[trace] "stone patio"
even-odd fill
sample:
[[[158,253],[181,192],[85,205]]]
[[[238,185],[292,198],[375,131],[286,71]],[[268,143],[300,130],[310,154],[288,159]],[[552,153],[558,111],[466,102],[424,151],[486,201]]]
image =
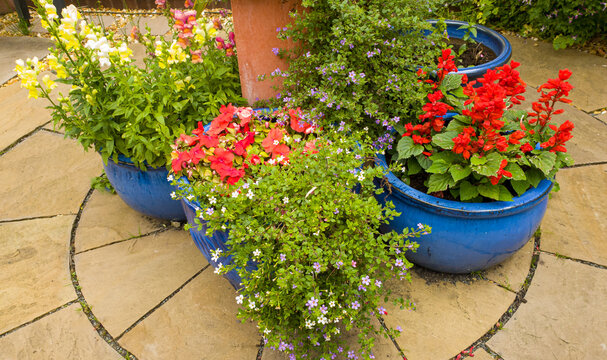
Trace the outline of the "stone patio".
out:
[[[285,359],[282,355],[262,346],[255,324],[241,323],[236,317],[235,292],[225,279],[214,274],[186,231],[171,224],[142,216],[129,208],[117,196],[90,189],[90,179],[102,173],[101,159],[94,151],[84,152],[79,144],[54,131],[43,100],[27,101],[27,92],[14,83],[0,88],[0,198],[0,360],[49,359],[227,359],[262,360]],[[387,305],[386,324],[405,329],[396,340],[377,338],[376,359],[447,360],[471,350],[476,359],[607,359],[607,194],[607,60],[575,50],[553,51],[550,44],[509,36],[513,48],[513,59],[522,62],[520,72],[530,88],[529,97],[536,96],[534,89],[549,77],[556,77],[559,67],[572,69],[574,89],[562,120],[570,119],[576,126],[569,150],[577,164],[558,173],[562,191],[553,194],[539,234],[509,260],[483,272],[463,276],[448,275],[415,268],[412,284],[394,281],[388,284],[395,292],[414,300],[417,309],[410,311]],[[34,37],[0,38],[0,85],[14,77],[14,59],[27,56],[46,56],[48,41]],[[166,25],[157,19],[143,19],[140,23],[158,27],[160,34]]]

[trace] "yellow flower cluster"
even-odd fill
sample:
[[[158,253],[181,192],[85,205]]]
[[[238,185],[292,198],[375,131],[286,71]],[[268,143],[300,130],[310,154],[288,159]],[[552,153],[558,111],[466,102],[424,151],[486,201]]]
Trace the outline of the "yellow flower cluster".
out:
[[[26,62],[20,59],[16,61],[16,65],[15,70],[18,74],[21,81],[21,87],[29,90],[28,98],[38,98],[39,94],[38,89],[39,83],[37,78],[41,70],[40,64],[37,57],[31,59],[28,58]]]

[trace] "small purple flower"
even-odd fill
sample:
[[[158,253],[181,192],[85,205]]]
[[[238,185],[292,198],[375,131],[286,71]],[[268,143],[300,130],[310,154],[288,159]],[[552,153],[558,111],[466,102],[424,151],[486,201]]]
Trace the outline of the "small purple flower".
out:
[[[311,309],[317,306],[318,303],[318,299],[313,298],[315,297],[310,297],[312,298],[306,303],[306,307],[307,305],[309,309]]]
[[[402,326],[396,326],[396,328],[395,328],[398,332],[402,332],[404,330],[400,327]]]
[[[353,268],[354,267],[355,269],[356,265],[356,261],[352,260],[351,264]]]
[[[351,305],[351,308],[355,310],[359,309],[360,307],[360,305],[358,301],[354,301]]]
[[[340,345],[337,350],[338,350],[339,353],[342,353],[343,351],[343,349]]]
[[[357,357],[354,351],[349,351],[348,354],[348,359],[358,359],[358,355]]]
[[[336,208],[334,212],[332,213],[337,214],[339,213],[339,209]]]
[[[280,48],[272,48],[272,53],[273,51],[274,55],[278,55],[280,50],[278,49]]]
[[[336,264],[337,269],[340,269],[341,266],[343,266],[343,262],[342,261],[338,261]]]
[[[401,258],[397,259],[395,262],[395,266],[400,267],[402,267],[404,264]]]
[[[287,348],[287,344],[282,341],[281,341],[279,345],[278,350],[281,351],[281,352],[286,350]]]
[[[361,280],[361,283],[364,285],[369,285],[370,283],[370,279],[368,275],[364,276]]]
[[[359,292],[360,291],[366,292],[367,288],[362,285],[359,285],[358,288]]]
[[[284,262],[286,259],[286,255],[284,254],[280,254],[280,261]]]
[[[321,265],[317,262],[316,261],[313,265],[314,268],[316,273],[319,273],[321,270]]]
[[[379,280],[375,280],[375,283],[376,287],[380,287],[382,286],[382,282]]]
[[[206,210],[206,214],[210,216],[211,215],[213,215],[214,211],[214,209],[213,208],[209,208]]]
[[[321,305],[320,308],[320,310],[323,315],[327,313],[328,308],[325,305]]]

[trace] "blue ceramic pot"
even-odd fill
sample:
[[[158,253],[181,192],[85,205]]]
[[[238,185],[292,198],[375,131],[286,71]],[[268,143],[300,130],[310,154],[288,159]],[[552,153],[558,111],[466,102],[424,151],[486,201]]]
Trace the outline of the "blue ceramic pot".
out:
[[[469,81],[475,80],[483,76],[488,69],[494,69],[505,64],[510,60],[512,53],[512,48],[509,42],[504,36],[493,30],[480,25],[476,25],[477,33],[477,37],[470,35],[474,40],[481,43],[491,49],[497,56],[494,60],[484,64],[472,67],[458,69],[458,74],[467,74]],[[445,20],[448,36],[463,39],[466,29],[457,29],[463,25],[468,25],[468,23],[463,21],[449,20]],[[428,20],[431,24],[436,24],[437,20]]]
[[[181,199],[183,209],[187,218],[188,224],[192,226],[189,231],[196,245],[206,259],[213,267],[217,268],[221,262],[224,266],[232,264],[232,256],[222,256],[216,262],[212,258],[212,252],[220,248],[225,255],[229,249],[227,243],[229,236],[229,231],[216,231],[210,236],[206,235],[207,228],[205,220],[200,219],[202,226],[198,231],[198,224],[195,222],[197,209],[200,209],[200,204],[195,200]],[[236,290],[242,288],[242,279],[238,274],[235,268],[223,275]],[[257,268],[254,262],[249,262],[246,268],[249,272],[256,270]],[[187,178],[181,178],[178,180],[188,183]]]
[[[168,171],[164,168],[154,168],[148,167],[146,172],[133,165],[128,157],[120,155],[117,163],[110,158],[104,166],[105,172],[110,182],[122,200],[133,209],[145,215],[165,220],[182,221],[186,218],[180,202],[171,198],[170,194],[177,189],[167,181]]]
[[[532,188],[519,197],[515,197],[512,202],[468,203],[440,199],[414,189],[403,182],[390,172],[387,176],[387,181],[391,186],[391,190],[379,195],[382,201],[392,201],[401,215],[390,222],[390,228],[399,232],[406,228],[416,228],[418,223],[427,224],[432,228],[431,234],[425,235],[415,239],[420,245],[416,253],[408,252],[406,257],[415,264],[436,271],[451,273],[467,273],[485,269],[501,262],[509,257],[526,244],[538,228],[547,208],[548,196],[552,187],[552,181],[542,180],[537,188]],[[386,167],[385,156],[379,155],[378,160],[380,166]]]

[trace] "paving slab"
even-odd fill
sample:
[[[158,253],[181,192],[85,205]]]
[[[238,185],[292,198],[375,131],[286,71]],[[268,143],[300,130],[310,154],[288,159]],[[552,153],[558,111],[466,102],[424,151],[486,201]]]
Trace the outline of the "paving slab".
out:
[[[541,226],[541,249],[570,257],[589,261],[607,266],[607,221],[607,195],[605,191],[607,187],[607,165],[595,165],[576,168],[563,169],[557,174],[557,179],[561,187],[560,191],[553,194],[549,201],[546,215]]]
[[[77,240],[75,244],[75,249],[77,253],[111,243],[117,241],[141,236],[156,230],[162,229],[166,224],[158,220],[144,216],[132,209],[120,199],[118,195],[103,191],[95,190],[86,204],[81,216],[76,235]]]
[[[0,84],[4,83],[18,74],[14,71],[15,65],[15,61],[19,59],[33,58],[35,55],[40,59],[49,53],[48,49],[52,43],[49,39],[36,37],[28,37],[20,36],[18,37],[0,37],[0,47],[3,51],[0,51]]]
[[[36,99],[28,99],[28,90],[21,87],[19,82],[0,88],[0,109],[2,109],[2,120],[0,123],[0,150],[4,149],[22,137],[51,120],[51,113],[46,107],[49,103],[44,99],[40,98]]]
[[[68,265],[70,233],[75,216],[58,216],[56,217],[0,224],[0,293],[0,334],[14,328],[65,304],[77,298],[71,283]]]
[[[141,359],[203,359],[208,360],[237,359],[252,360],[256,357],[260,336],[252,323],[242,323],[236,317],[238,306],[234,299],[236,295],[235,291],[224,278],[213,273],[212,267],[205,270],[159,308],[119,339],[119,344]]]
[[[384,305],[388,312],[385,321],[387,325],[394,328],[400,325],[403,331],[396,340],[408,360],[422,360],[449,359],[468,348],[494,325],[513,302],[516,295],[486,280],[469,281],[469,283],[440,281],[440,273],[435,273],[437,280],[426,281],[413,270],[411,283],[404,281],[391,281],[387,284],[395,294],[411,299],[416,305],[416,310],[403,310],[392,304]]]
[[[597,115],[596,116],[598,119],[605,123],[607,123],[607,112],[603,112]]]
[[[512,46],[512,59],[521,63],[519,70],[524,81],[536,88],[543,84],[550,78],[558,78],[558,70],[568,68],[573,74],[570,80],[575,89],[570,95],[575,105],[588,112],[607,107],[607,59],[574,49],[554,50],[551,43],[543,41],[535,41],[511,35],[506,35]]]
[[[128,23],[127,27],[130,28],[134,25],[138,27],[141,32],[146,32],[146,27],[149,27],[152,35],[165,35],[170,29],[167,18],[163,16],[136,16]]]
[[[585,265],[571,260],[559,259],[551,255],[542,254],[532,283],[525,297],[527,303],[522,303],[511,319],[487,342],[487,346],[507,360],[534,360],[557,359],[567,360],[586,359],[603,359],[607,358],[607,288],[607,270]]]
[[[518,251],[514,255],[503,262],[486,270],[482,274],[484,278],[494,281],[503,286],[517,293],[523,287],[530,269],[531,262],[533,255],[535,243],[533,237]]]
[[[47,360],[51,359],[72,360],[94,359],[113,360],[124,359],[101,338],[91,325],[89,321],[83,313],[79,304],[72,304],[33,323],[17,330],[0,339],[0,360]]]
[[[474,355],[474,359],[472,360],[494,360],[494,357],[491,355],[485,350],[481,348],[477,348],[473,353]]]
[[[73,140],[64,139],[62,135],[43,131],[39,131],[22,142],[0,157],[0,196],[2,203],[0,210],[0,220],[4,220],[77,213],[80,205],[90,187],[90,179],[102,173],[102,163],[99,155],[92,151],[85,152],[79,144]]]
[[[607,136],[607,124],[600,121],[596,118],[568,104],[561,103],[556,107],[564,110],[564,113],[558,115],[553,118],[553,123],[559,125],[567,120],[571,121],[575,127],[572,132],[573,138],[566,143],[567,150],[577,165],[581,164],[607,161],[607,141],[604,140]],[[539,99],[539,93],[533,88],[528,87],[525,95],[526,99],[520,106],[520,108],[530,110],[532,102]],[[573,89],[570,94],[572,94],[579,89]]]
[[[188,232],[181,230],[170,230],[165,232],[114,244],[75,255],[76,271],[83,294],[95,315],[113,337],[118,336],[147,312],[158,304],[208,263],[196,247]]]

